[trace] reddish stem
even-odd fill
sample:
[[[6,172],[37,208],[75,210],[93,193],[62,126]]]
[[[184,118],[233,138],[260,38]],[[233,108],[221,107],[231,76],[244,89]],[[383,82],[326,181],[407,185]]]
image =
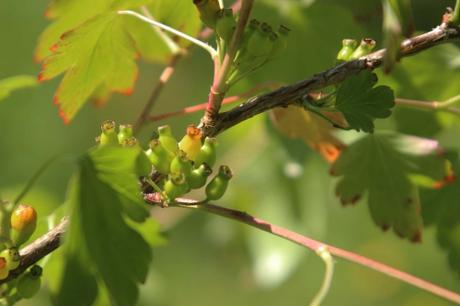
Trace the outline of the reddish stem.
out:
[[[258,85],[251,89],[245,92],[240,95],[231,96],[226,98],[222,101],[222,105],[234,103],[239,101],[239,100],[248,98],[254,95],[258,92],[265,88],[274,89],[282,84],[278,82],[267,82]],[[166,119],[171,117],[184,115],[193,113],[202,110],[206,109],[208,102],[203,102],[203,103],[184,108],[180,110],[161,114],[160,115],[150,116],[148,119],[148,121],[154,122]]]
[[[382,273],[399,280],[455,303],[460,304],[460,294],[456,293],[410,274],[374,260],[352,252],[333,246],[324,243],[273,224],[261,219],[255,217],[243,212],[210,204],[198,204],[192,200],[180,199],[179,206],[182,207],[198,209],[238,221],[272,234],[305,247],[314,251],[321,247],[326,247],[329,252],[333,255],[376,271]]]

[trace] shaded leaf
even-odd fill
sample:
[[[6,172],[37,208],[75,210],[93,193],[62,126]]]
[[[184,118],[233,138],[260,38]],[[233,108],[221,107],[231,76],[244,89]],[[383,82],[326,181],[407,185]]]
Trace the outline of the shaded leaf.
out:
[[[427,189],[422,190],[421,195],[422,209],[425,225],[431,225],[436,226],[437,232],[437,239],[442,248],[446,250],[450,266],[458,273],[460,273],[460,222],[459,218],[460,214],[460,180],[455,179],[453,183],[449,184],[440,189],[431,190]],[[460,176],[460,169],[457,164],[455,168],[455,176],[451,175],[451,180]]]
[[[342,112],[350,127],[358,131],[362,130],[366,132],[373,132],[374,128],[373,121],[377,118],[388,118],[391,114],[390,110],[394,105],[394,97],[393,92],[388,86],[380,86],[374,87],[378,80],[376,74],[369,71],[364,71],[356,75],[350,77],[340,84],[337,91],[335,108]]]
[[[109,13],[92,19],[76,29],[65,34],[53,49],[54,53],[45,59],[43,63],[43,68],[39,76],[39,80],[49,80],[64,72],[65,74],[55,96],[55,103],[59,105],[61,117],[66,123],[70,121],[93,93],[101,86],[107,86],[110,90],[126,94],[131,94],[138,71],[135,60],[136,55],[131,38],[124,30],[122,21],[116,13]]]
[[[390,133],[377,133],[373,135],[368,135],[355,142],[343,152],[337,161],[332,165],[331,174],[342,177],[336,187],[336,192],[343,204],[355,204],[367,191],[367,199],[371,215],[376,224],[384,229],[392,227],[399,236],[408,238],[415,242],[421,240],[422,222],[420,211],[420,204],[417,187],[410,179],[410,175],[426,176],[436,181],[442,181],[446,176],[446,162],[441,155],[438,143],[432,140]]]
[[[25,75],[18,75],[20,76],[16,76],[10,77],[0,80],[0,101],[6,98],[14,91],[20,89],[36,86],[37,82],[36,77]]]
[[[134,305],[138,296],[138,285],[145,281],[151,257],[151,251],[149,246],[139,233],[132,229],[126,222],[124,217],[122,199],[132,201],[136,197],[140,197],[139,187],[134,194],[130,194],[131,191],[121,186],[128,180],[118,179],[122,177],[135,178],[133,166],[137,156],[133,150],[119,147],[105,147],[100,149],[95,149],[81,158],[79,165],[79,171],[74,180],[69,200],[71,208],[70,227],[66,242],[69,256],[81,256],[86,259],[81,263],[85,268],[94,266],[93,279],[95,275],[102,280],[115,304],[122,306]],[[58,295],[58,305],[66,305],[59,298],[69,296],[73,293],[64,291]],[[85,273],[81,272],[76,274],[80,278],[71,282],[85,282]],[[60,287],[69,291],[69,286],[65,283],[66,279],[64,277]],[[71,247],[78,242],[78,247]]]
[[[339,156],[340,152],[344,145],[333,133],[334,129],[328,122],[316,115],[307,111],[300,107],[294,106],[290,106],[286,108],[277,108],[271,111],[270,116],[275,127],[284,135],[292,139],[300,139],[317,151],[327,160],[331,162],[335,160]]]

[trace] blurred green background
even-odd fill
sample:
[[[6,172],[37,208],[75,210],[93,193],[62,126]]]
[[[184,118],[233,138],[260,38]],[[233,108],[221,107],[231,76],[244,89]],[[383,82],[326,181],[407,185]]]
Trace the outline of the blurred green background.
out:
[[[436,243],[434,229],[425,230],[422,244],[414,245],[389,233],[383,233],[372,223],[364,201],[351,208],[343,208],[334,195],[334,180],[328,176],[328,164],[302,144],[295,145],[302,158],[292,158],[280,145],[265,116],[260,116],[219,136],[221,162],[231,165],[236,175],[229,192],[222,201],[222,205],[245,210],[272,222],[346,249],[368,256],[456,291],[460,291],[460,279],[449,269],[445,255]],[[299,247],[236,223],[196,212],[170,209],[154,211],[169,242],[155,249],[148,282],[142,287],[139,305],[181,306],[186,305],[307,305],[318,289],[324,273],[323,263],[318,257]],[[67,182],[74,168],[75,159],[92,145],[102,120],[113,119],[120,123],[133,122],[149,95],[163,66],[140,62],[141,72],[135,91],[131,97],[114,96],[104,109],[86,105],[69,126],[63,124],[51,99],[59,81],[51,81],[29,90],[18,91],[0,104],[0,197],[12,198],[43,162],[58,153],[64,155],[40,179],[25,201],[38,208],[42,220],[64,201]],[[301,0],[265,1],[259,0],[254,11],[255,16],[276,23],[284,22],[293,30],[288,54],[237,86],[232,92],[241,92],[262,81],[295,82],[332,65],[343,38],[372,37],[381,42],[381,9],[377,0]],[[324,305],[366,305],[441,306],[449,303],[415,288],[337,258],[336,271],[332,286]],[[0,79],[19,74],[37,74],[40,68],[33,60],[33,52],[38,36],[48,23],[43,16],[47,1],[0,0]],[[460,92],[460,71],[454,62],[460,58],[458,48],[451,45],[438,48],[407,60],[390,76],[385,76],[383,81],[392,84],[400,97],[423,99],[444,99]],[[181,62],[154,109],[156,115],[205,101],[212,75],[212,63],[202,50],[194,50]],[[444,128],[451,118],[409,110],[401,110],[393,117],[377,125],[423,136],[438,136],[444,126],[443,141],[447,147],[460,147],[456,125]],[[426,31],[437,25],[445,8],[456,1],[441,1],[413,0],[417,31]],[[198,122],[201,113],[167,120],[178,136],[187,124]],[[51,305],[46,284],[38,297],[18,305]],[[146,139],[155,127],[153,123],[145,129],[141,139]],[[45,267],[45,278],[52,279],[56,276]],[[409,120],[406,112],[412,112]]]

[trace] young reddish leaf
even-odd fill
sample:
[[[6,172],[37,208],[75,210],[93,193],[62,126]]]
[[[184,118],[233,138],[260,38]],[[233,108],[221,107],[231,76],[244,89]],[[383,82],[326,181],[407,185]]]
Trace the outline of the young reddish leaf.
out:
[[[332,162],[336,160],[340,154],[341,150],[344,148],[344,144],[333,134],[334,129],[331,124],[316,115],[306,111],[302,108],[294,106],[290,106],[286,108],[280,108],[274,109],[271,113],[271,119],[277,129],[288,137],[294,139],[300,139],[317,151],[328,161]],[[342,118],[334,118],[338,121]]]
[[[59,106],[61,116],[65,122],[69,122],[94,92],[102,86],[106,87],[104,91],[113,91],[125,94],[131,94],[138,73],[135,61],[136,55],[131,38],[124,30],[122,21],[116,13],[100,15],[86,22],[76,29],[64,34],[54,48],[55,52],[43,61],[43,68],[38,78],[42,81],[51,79],[64,72],[64,77],[56,93],[54,102]]]
[[[440,153],[438,142],[432,140],[391,133],[377,133],[362,138],[354,143],[345,150],[331,168],[331,173],[341,177],[336,187],[336,192],[344,205],[356,203],[367,191],[367,199],[372,217],[379,227],[385,230],[392,227],[399,236],[408,238],[414,241],[421,241],[422,219],[420,213],[420,204],[417,187],[411,180],[410,175],[426,176],[436,181],[442,181],[446,174],[446,161]]]
[[[394,95],[392,90],[386,86],[380,86],[374,87],[378,80],[376,74],[369,71],[364,71],[347,79],[340,84],[337,91],[335,107],[342,112],[350,127],[358,131],[362,130],[366,132],[373,132],[374,128],[373,120],[377,118],[388,118],[391,114],[390,110],[394,105]]]

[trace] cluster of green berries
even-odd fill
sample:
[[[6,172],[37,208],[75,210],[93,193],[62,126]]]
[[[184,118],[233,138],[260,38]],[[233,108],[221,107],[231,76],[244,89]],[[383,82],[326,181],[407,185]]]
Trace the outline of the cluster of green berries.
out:
[[[233,62],[233,68],[226,83],[230,85],[249,73],[259,68],[272,59],[279,57],[285,50],[287,46],[287,38],[290,30],[285,26],[281,25],[278,30],[274,30],[268,23],[252,19],[244,31],[243,36],[236,55]],[[224,54],[226,48],[230,43],[237,24],[236,18],[231,8],[220,8],[218,0],[194,0],[194,3],[198,10],[202,22],[210,28],[215,30],[218,48],[220,54]]]
[[[232,172],[228,166],[220,166],[218,172],[208,183],[208,179],[212,173],[212,169],[216,162],[216,150],[217,142],[215,138],[206,137],[203,141],[201,130],[193,125],[189,125],[183,138],[179,141],[174,137],[170,126],[166,125],[158,127],[156,135],[149,143],[147,150],[143,150],[133,136],[132,126],[128,125],[120,125],[117,133],[115,121],[106,121],[101,125],[102,133],[98,138],[99,146],[114,145],[120,145],[124,147],[135,147],[141,149],[137,162],[137,173],[156,187],[156,191],[162,195],[165,202],[169,203],[191,191],[205,186],[206,201],[220,199],[227,190],[228,183],[232,176]],[[155,172],[161,174],[159,182],[152,182],[149,177]]]
[[[374,49],[376,45],[375,39],[366,38],[361,40],[358,46],[358,41],[351,39],[344,39],[342,42],[342,47],[337,56],[337,60],[340,62],[344,62],[358,59],[371,53]]]
[[[0,255],[0,280],[6,279],[9,275],[11,271],[19,267],[21,259],[18,248],[30,238],[36,229],[37,219],[37,213],[33,207],[25,204],[21,204],[13,209],[6,209],[2,211],[2,239],[3,243]],[[9,296],[14,297],[16,301],[23,298],[30,298],[38,292],[40,285],[41,267],[35,266],[28,271],[24,273],[16,280],[7,284]],[[37,273],[37,269],[40,269],[40,273]]]
[[[287,48],[288,36],[290,29],[281,24],[275,32],[272,26],[265,22],[261,22],[256,19],[252,19],[245,30],[242,41],[234,61],[235,70],[234,74],[243,75],[256,69],[273,59],[280,57]]]

